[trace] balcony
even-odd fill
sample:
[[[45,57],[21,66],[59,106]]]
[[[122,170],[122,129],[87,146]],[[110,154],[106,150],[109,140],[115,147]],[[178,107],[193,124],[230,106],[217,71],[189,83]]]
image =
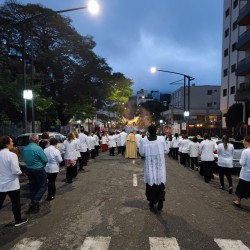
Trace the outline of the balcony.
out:
[[[250,83],[248,82],[244,82],[246,83],[241,83],[239,88],[237,90],[235,96],[235,101],[245,101],[250,100]]]
[[[250,74],[250,57],[248,57],[244,59],[239,62],[237,66],[236,73],[235,71],[236,76],[246,76]]]
[[[237,21],[238,25],[244,26],[248,26],[246,25],[250,24],[250,1],[249,3],[248,1],[244,7],[240,9],[239,14]]]
[[[245,51],[249,49],[250,47],[250,27],[249,29],[244,32],[244,33],[239,36],[238,42],[236,46],[236,49],[239,51]]]

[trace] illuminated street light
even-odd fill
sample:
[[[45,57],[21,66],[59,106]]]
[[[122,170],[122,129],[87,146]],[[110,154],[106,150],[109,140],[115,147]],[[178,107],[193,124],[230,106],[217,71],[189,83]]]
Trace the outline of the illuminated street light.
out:
[[[98,3],[96,1],[92,0],[90,2],[89,0],[88,6],[89,12],[94,15],[97,15],[99,13],[100,7]]]
[[[156,67],[151,67],[150,71],[152,72],[150,73],[156,73],[157,69]]]
[[[32,90],[23,90],[23,94],[24,106],[24,129],[26,134],[27,130],[27,100],[31,100],[32,102],[32,107],[33,105],[33,94]]]

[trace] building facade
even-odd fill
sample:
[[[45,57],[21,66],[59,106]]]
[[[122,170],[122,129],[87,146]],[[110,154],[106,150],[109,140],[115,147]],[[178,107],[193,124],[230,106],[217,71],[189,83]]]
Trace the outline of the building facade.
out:
[[[220,86],[209,85],[199,86],[191,85],[189,93],[186,86],[185,94],[184,93],[184,86],[179,88],[171,94],[170,109],[164,112],[164,116],[166,123],[167,127],[173,132],[177,126],[181,129],[179,132],[186,133],[190,135],[204,134],[206,132],[212,135],[221,135],[221,123],[220,100]],[[184,110],[189,111],[189,117],[184,117]]]
[[[250,28],[249,30],[250,22],[250,1],[234,0],[224,0],[223,17],[223,28],[222,61],[221,88],[221,92],[220,109],[223,115],[222,127],[226,128],[225,116],[229,109],[234,103],[239,102],[243,104],[243,113],[242,122],[247,124],[250,116]]]

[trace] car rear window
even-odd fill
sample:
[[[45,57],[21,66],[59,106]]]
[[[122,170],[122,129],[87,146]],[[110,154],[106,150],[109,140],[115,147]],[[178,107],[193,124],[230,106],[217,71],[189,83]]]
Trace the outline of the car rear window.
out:
[[[17,138],[17,146],[27,146],[29,143],[29,136],[21,136]]]
[[[244,146],[242,142],[231,142],[233,145],[235,150],[236,149],[244,149]]]

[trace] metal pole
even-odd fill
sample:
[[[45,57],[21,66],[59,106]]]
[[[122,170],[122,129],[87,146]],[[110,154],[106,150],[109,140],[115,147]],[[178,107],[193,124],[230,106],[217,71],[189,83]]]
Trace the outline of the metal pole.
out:
[[[27,101],[28,100],[24,99],[24,125],[25,133],[27,133]]]
[[[31,101],[32,111],[32,133],[36,132],[35,131],[35,118],[34,101],[34,60],[33,55],[34,57],[33,48],[33,31],[32,33],[33,26],[31,26],[31,33],[30,31],[31,39],[31,89],[33,92],[33,97]]]
[[[184,113],[186,110],[186,76],[184,76]]]
[[[23,76],[23,90],[27,89],[26,88],[26,66],[25,49],[25,23],[23,23],[22,28],[22,56]],[[25,134],[27,131],[27,116],[26,105],[26,101],[27,100],[23,99],[23,129]]]

